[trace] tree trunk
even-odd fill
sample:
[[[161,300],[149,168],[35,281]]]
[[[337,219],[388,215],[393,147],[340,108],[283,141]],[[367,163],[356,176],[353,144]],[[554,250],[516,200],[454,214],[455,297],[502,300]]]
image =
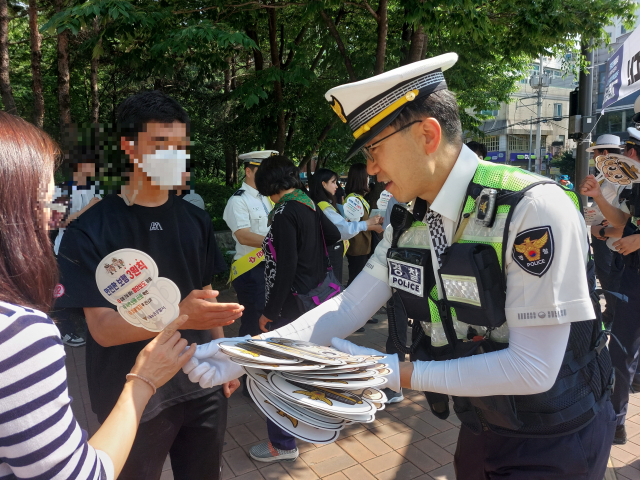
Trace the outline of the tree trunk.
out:
[[[57,35],[57,49],[58,79],[57,83],[58,89],[59,119],[60,125],[61,137],[64,138],[65,129],[71,125],[70,96],[70,80],[69,67],[68,44],[68,39],[69,31],[66,30]],[[63,0],[55,0],[55,9],[56,13],[60,12],[63,8]]]
[[[224,146],[225,164],[225,182],[227,186],[232,186],[238,182],[238,169],[237,148],[232,135],[227,134]],[[227,57],[226,60],[228,67],[224,72],[224,93],[228,94],[231,92],[233,84],[232,78],[233,74],[232,57]],[[225,111],[225,128],[228,129],[231,118],[230,102],[226,102]]]
[[[286,129],[285,114],[283,106],[283,95],[282,84],[279,79],[274,82],[274,92],[276,112],[276,122],[277,128],[274,146],[274,150],[277,150],[281,155],[284,151],[286,136]],[[277,38],[277,13],[275,8],[269,8],[268,13],[269,37],[271,60],[272,67],[278,70],[281,68]]]
[[[422,58],[421,56],[424,45],[424,38],[425,36],[422,25],[414,28],[413,33],[411,37],[411,42],[408,54],[406,63],[412,63],[421,60]]]
[[[96,124],[99,122],[99,111],[100,105],[98,85],[98,71],[99,57],[92,57],[91,62],[91,73],[90,77],[91,87],[91,118],[93,123]],[[97,35],[99,32],[99,22],[97,16],[94,22],[94,31]],[[102,39],[100,38],[98,42],[102,45]]]
[[[7,0],[0,0],[0,93],[4,106],[6,112],[13,114],[18,114],[11,86],[9,72],[10,68],[9,63],[8,38],[8,25],[9,21]]]
[[[226,144],[224,148],[225,160],[225,180],[227,186],[232,186],[238,182],[238,170],[237,149],[236,145]]]
[[[386,51],[388,27],[387,6],[388,0],[380,0],[377,12],[378,20],[377,37],[376,60],[374,68],[374,76],[384,72],[384,68]]]
[[[247,36],[255,42],[258,47],[257,49],[253,49],[254,60],[255,70],[259,71],[263,70],[264,66],[264,59],[260,47],[259,39],[257,31],[257,23],[245,28]]]
[[[42,54],[41,53],[41,36],[38,30],[38,19],[37,0],[29,0],[29,19],[30,35],[31,57],[32,86],[34,101],[33,120],[35,125],[40,128],[43,128],[44,116],[44,100],[42,86],[41,63]]]
[[[345,65],[351,82],[357,81],[357,77],[354,70],[349,57],[346,51],[346,49],[338,31],[335,25],[331,19],[324,10],[321,10],[320,13],[326,24],[328,28],[330,33],[335,40],[339,50],[344,60]]]
[[[337,122],[339,118],[335,118],[335,119],[325,126],[318,138],[316,143],[311,151],[306,154],[301,161],[299,165],[300,170],[303,170],[308,163],[318,150],[328,135],[330,131]]]
[[[297,113],[293,113],[290,119],[288,119],[288,132],[286,138],[285,147],[285,151],[289,151],[290,150],[292,138],[295,132],[295,124],[297,116]]]
[[[402,28],[402,32],[401,36],[402,42],[400,50],[401,63],[399,64],[403,65],[407,64],[408,53],[411,39],[412,29],[411,25],[407,22],[404,22]],[[407,10],[405,8],[405,18],[407,14]]]
[[[420,59],[425,59],[428,47],[428,42],[429,38],[427,33],[424,33],[423,48],[422,46],[421,57]]]

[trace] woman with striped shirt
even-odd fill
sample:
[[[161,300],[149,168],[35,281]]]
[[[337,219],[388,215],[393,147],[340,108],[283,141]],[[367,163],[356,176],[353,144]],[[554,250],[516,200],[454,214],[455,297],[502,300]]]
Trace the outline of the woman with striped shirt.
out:
[[[58,151],[54,142],[43,132],[25,121],[0,111],[0,480],[17,479],[85,479],[108,480],[117,478],[130,451],[144,407],[157,388],[167,382],[195,353],[195,344],[183,353],[187,343],[176,330],[188,319],[184,315],[169,326],[141,351],[116,406],[98,431],[88,441],[86,432],[80,429],[71,411],[64,362],[65,354],[58,330],[46,313],[52,305],[57,279],[56,265],[47,231],[51,215],[49,209],[54,189],[53,172]]]

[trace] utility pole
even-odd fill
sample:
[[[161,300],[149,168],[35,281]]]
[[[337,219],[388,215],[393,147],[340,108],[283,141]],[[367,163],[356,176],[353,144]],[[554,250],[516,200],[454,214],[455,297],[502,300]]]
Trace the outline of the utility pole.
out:
[[[536,146],[535,153],[536,157],[535,172],[539,174],[541,171],[541,117],[542,99],[543,69],[543,58],[541,53],[539,60],[539,68],[537,102],[537,119],[536,142]]]
[[[592,103],[593,75],[589,73],[587,68],[581,70],[579,78],[578,113],[583,118],[592,116]],[[590,143],[591,137],[589,131],[583,131],[581,138],[578,142],[576,156],[576,170],[575,185],[579,185],[582,180],[588,175],[589,167],[589,154],[586,150]],[[581,53],[586,59],[590,66],[593,66],[594,52],[591,48],[592,40],[587,41],[583,40],[581,44]],[[586,199],[583,195],[582,199],[583,205],[587,205]]]
[[[529,139],[528,160],[528,171],[531,171],[531,167],[532,145],[532,137],[533,121],[533,117],[531,117],[530,120],[530,135]]]

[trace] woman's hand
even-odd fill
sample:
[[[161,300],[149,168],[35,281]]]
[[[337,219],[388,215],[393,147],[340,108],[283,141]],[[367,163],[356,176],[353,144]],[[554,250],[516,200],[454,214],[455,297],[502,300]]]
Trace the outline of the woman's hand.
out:
[[[266,327],[267,323],[271,322],[273,321],[269,319],[263,315],[260,316],[259,323],[260,329],[265,333],[271,331]]]
[[[384,218],[379,215],[375,215],[377,216],[372,217],[367,220],[366,221],[367,227],[367,231],[374,231],[378,233],[381,233],[385,230],[382,228],[382,224],[384,220]]]
[[[594,175],[588,175],[580,185],[580,194],[591,197],[595,200],[597,198],[599,199],[602,195],[601,187]]]
[[[620,253],[625,256],[636,251],[640,248],[640,234],[634,234],[620,239],[613,243],[613,247]]]
[[[196,351],[195,343],[185,350],[188,344],[187,340],[182,338],[178,330],[188,319],[188,315],[182,315],[170,324],[161,332],[139,353],[131,373],[139,375],[149,380],[158,388],[162,386],[176,374],[192,357]]]

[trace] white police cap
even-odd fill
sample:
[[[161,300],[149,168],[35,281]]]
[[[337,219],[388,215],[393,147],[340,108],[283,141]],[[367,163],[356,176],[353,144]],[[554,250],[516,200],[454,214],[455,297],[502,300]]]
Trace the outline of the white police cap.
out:
[[[239,155],[238,157],[242,162],[250,165],[254,165],[259,166],[264,159],[272,156],[279,155],[279,152],[274,150],[264,150],[262,151],[255,151]]]
[[[409,102],[437,91],[447,88],[443,72],[453,66],[459,57],[456,53],[449,53],[412,63],[364,80],[335,87],[326,92],[325,98],[342,121],[349,124],[356,140],[347,155],[347,159],[354,155],[370,140],[376,136],[394,120]]]
[[[640,146],[640,132],[637,128],[630,127],[626,129],[629,135],[629,142],[634,144]]]
[[[613,148],[620,149],[621,147],[621,141],[619,136],[608,134],[603,134],[598,137],[595,144],[591,146],[586,149],[587,152],[592,152],[597,149],[601,150]]]

